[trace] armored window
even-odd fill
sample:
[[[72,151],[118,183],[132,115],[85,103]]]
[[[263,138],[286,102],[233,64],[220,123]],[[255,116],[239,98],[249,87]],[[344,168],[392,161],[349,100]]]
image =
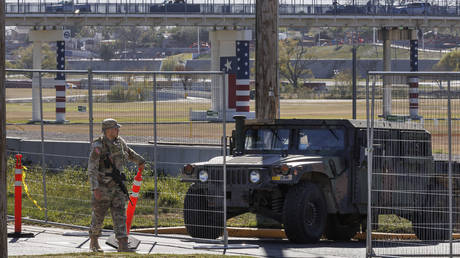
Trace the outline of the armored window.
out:
[[[250,129],[246,131],[245,150],[287,150],[289,147],[290,129],[269,129]]]
[[[344,149],[344,130],[338,129],[320,128],[322,129],[303,129],[299,130],[299,139],[298,150],[339,150]]]

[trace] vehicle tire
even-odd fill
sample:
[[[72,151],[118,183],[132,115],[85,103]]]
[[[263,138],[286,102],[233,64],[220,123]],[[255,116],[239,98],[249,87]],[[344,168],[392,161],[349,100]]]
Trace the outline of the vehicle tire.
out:
[[[348,241],[353,237],[355,236],[358,231],[359,233],[360,228],[360,224],[356,223],[344,224],[342,224],[340,218],[339,220],[339,215],[331,214],[329,215],[328,216],[328,220],[324,234],[327,239],[335,241]]]
[[[429,195],[423,207],[425,207],[432,210],[427,211],[423,211],[415,212],[413,216],[412,221],[413,230],[416,235],[418,239],[428,241],[443,241],[449,239],[449,216],[447,208],[442,208],[447,206],[448,203],[447,196],[437,195]]]
[[[208,202],[208,198],[214,198],[207,195],[207,190],[200,188],[195,184],[192,184],[186,194],[184,202],[184,221],[186,229],[190,236],[197,238],[215,239],[219,237],[223,234],[223,215],[222,208],[209,207]]]
[[[412,222],[414,232],[418,239],[426,241],[444,241],[449,239],[449,224],[448,214],[440,216],[433,214],[429,212],[418,212],[415,216]]]
[[[327,220],[327,207],[325,198],[323,192],[317,185],[310,182],[305,182],[297,185],[290,189],[287,194],[285,199],[283,213],[283,222],[286,235],[291,242],[298,243],[314,243],[318,241],[323,233],[324,232]]]

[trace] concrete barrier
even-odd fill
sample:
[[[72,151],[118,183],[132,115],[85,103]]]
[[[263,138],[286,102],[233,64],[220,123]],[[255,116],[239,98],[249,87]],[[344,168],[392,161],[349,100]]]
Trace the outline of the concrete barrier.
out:
[[[216,146],[196,146],[174,145],[164,145],[158,144],[158,161],[157,166],[160,172],[175,176],[179,174],[182,167],[188,163],[204,161],[216,156],[221,155],[221,148]],[[45,153],[45,163],[48,168],[63,168],[69,166],[78,166],[86,168],[89,154],[90,146],[89,142],[75,141],[44,141]],[[27,164],[41,164],[41,140],[25,140],[18,138],[13,138],[7,137],[7,154],[11,155],[15,153],[19,153],[23,154],[23,161]],[[147,161],[153,161],[154,144],[129,144],[129,146],[144,157]]]

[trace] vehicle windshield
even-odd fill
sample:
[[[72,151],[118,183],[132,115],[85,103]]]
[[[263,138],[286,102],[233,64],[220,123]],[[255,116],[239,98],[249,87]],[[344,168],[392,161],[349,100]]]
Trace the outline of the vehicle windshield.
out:
[[[299,140],[298,149],[304,151],[315,151],[322,150],[320,151],[336,150],[340,150],[344,149],[345,145],[344,138],[344,130],[335,128],[314,128],[310,129],[303,129],[299,130]]]
[[[246,131],[245,148],[247,150],[287,150],[289,147],[290,129],[280,129],[272,128],[274,129],[264,128],[260,129],[250,129]]]

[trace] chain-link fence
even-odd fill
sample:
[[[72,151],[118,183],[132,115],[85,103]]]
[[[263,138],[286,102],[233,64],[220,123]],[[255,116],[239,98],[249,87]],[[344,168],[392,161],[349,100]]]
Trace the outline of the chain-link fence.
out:
[[[14,155],[20,148],[24,163],[24,195],[22,215],[30,219],[36,219],[54,223],[71,224],[75,226],[89,226],[91,218],[91,194],[86,169],[88,158],[90,142],[101,136],[101,121],[106,118],[115,118],[122,126],[120,133],[148,162],[142,175],[143,179],[133,227],[154,228],[156,233],[160,227],[186,225],[190,235],[194,237],[220,237],[224,231],[224,179],[209,172],[209,179],[216,182],[213,192],[203,192],[195,186],[199,186],[205,176],[200,174],[191,188],[191,182],[181,182],[178,174],[187,163],[186,155],[192,153],[193,161],[209,159],[206,155],[195,154],[203,152],[220,155],[226,151],[226,123],[221,118],[225,114],[226,76],[219,72],[136,72],[28,70],[8,70],[6,81],[8,87],[7,126],[10,148],[8,166],[8,215],[14,215]],[[133,182],[135,167],[130,165],[123,171],[128,175],[127,186]],[[66,73],[65,85],[55,85],[64,83],[53,80],[59,72]],[[111,218],[107,217],[103,226],[109,230],[113,227]],[[213,221],[213,227],[206,226],[209,220]],[[216,166],[225,167],[225,161]],[[22,139],[15,142],[14,137]],[[199,145],[206,145],[200,150]]]
[[[439,73],[369,72],[368,109],[368,147],[369,153],[368,166],[370,178],[369,185],[369,193],[368,226],[375,232],[400,233],[397,237],[378,237],[368,231],[367,256],[390,257],[426,257],[443,256],[450,257],[460,255],[460,246],[455,237],[460,230],[458,220],[458,197],[460,170],[460,149],[459,142],[460,118],[460,73]]]

